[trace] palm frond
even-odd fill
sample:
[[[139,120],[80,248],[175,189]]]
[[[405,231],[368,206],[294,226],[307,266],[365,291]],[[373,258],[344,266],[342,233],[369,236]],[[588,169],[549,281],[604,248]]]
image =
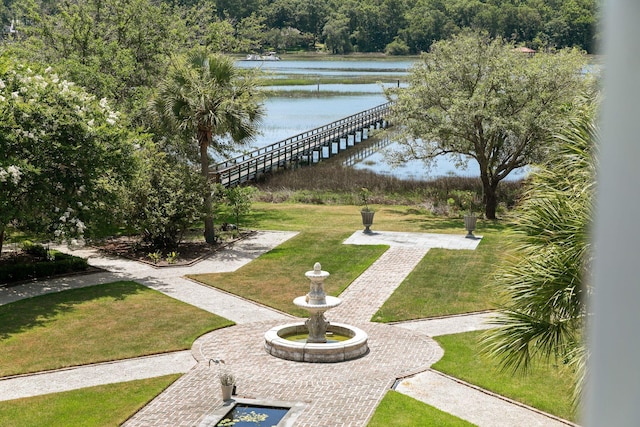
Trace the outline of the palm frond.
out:
[[[580,394],[584,372],[586,352],[583,337],[587,317],[586,296],[590,292],[588,274],[592,259],[590,232],[595,186],[595,143],[598,132],[594,120],[595,109],[588,103],[584,109],[554,138],[547,162],[535,168],[520,206],[515,224],[520,241],[517,251],[519,257],[503,266],[497,276],[497,286],[504,302],[493,321],[497,328],[486,334],[483,341],[487,352],[499,358],[504,369],[527,371],[535,358],[560,360],[577,368],[576,395]]]

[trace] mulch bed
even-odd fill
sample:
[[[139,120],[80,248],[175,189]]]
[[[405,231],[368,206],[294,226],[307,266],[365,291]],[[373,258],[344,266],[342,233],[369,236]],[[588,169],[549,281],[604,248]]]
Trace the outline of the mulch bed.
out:
[[[160,259],[156,263],[149,255],[157,251],[154,248],[141,244],[139,239],[132,237],[121,237],[108,239],[93,246],[107,254],[115,255],[140,262],[157,267],[164,267],[187,266],[192,265],[210,256],[216,252],[226,247],[255,233],[255,231],[242,231],[236,236],[223,239],[210,246],[204,240],[196,241],[189,241],[181,243],[176,251],[177,257],[173,260],[168,260],[167,257],[171,251],[163,251]]]
[[[163,253],[161,259],[155,264],[148,254],[155,252],[155,249],[139,244],[140,240],[133,237],[124,237],[112,238],[93,244],[96,248],[105,253],[122,257],[144,263],[158,268],[193,265],[202,260],[238,241],[253,235],[256,231],[243,230],[236,236],[227,235],[213,245],[207,244],[204,240],[183,242],[179,245],[176,258],[171,262],[167,261],[167,253]],[[47,262],[42,259],[22,251],[15,252],[10,250],[5,250],[0,256],[0,266],[18,262],[27,263]],[[89,274],[105,270],[90,265],[87,269],[75,272],[70,272],[55,276],[42,277],[38,279],[24,280],[7,283],[0,283],[0,287],[10,287],[36,280],[43,280],[60,277]]]

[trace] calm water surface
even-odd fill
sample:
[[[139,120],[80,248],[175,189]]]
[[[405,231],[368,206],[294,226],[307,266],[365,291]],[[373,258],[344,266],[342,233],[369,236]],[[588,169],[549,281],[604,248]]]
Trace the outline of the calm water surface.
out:
[[[394,82],[382,84],[332,84],[281,86],[274,86],[267,88],[281,93],[266,99],[264,106],[266,113],[261,126],[261,135],[245,149],[259,148],[388,102],[383,93],[383,87],[393,86]],[[239,67],[256,67],[273,74],[274,78],[301,75],[308,77],[337,76],[342,77],[379,76],[387,82],[405,77],[416,58],[394,60],[379,60],[347,61],[343,60],[299,61],[237,61]],[[479,171],[474,162],[470,162],[467,169],[457,169],[452,159],[439,159],[430,169],[426,169],[422,161],[409,161],[398,167],[391,166],[385,159],[384,150],[393,150],[395,144],[390,144],[385,149],[359,161],[353,167],[361,169],[368,169],[380,174],[390,175],[403,179],[429,179],[443,175],[479,176]],[[308,96],[289,97],[286,93],[293,90],[310,92]],[[522,177],[522,173],[511,177],[517,179]],[[335,95],[340,92],[345,94]]]

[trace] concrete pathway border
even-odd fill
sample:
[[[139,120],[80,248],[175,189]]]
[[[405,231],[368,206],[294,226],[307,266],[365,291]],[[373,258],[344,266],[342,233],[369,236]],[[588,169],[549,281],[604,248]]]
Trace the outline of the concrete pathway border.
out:
[[[9,377],[0,379],[0,401],[30,397],[45,394],[62,392],[87,387],[144,379],[178,373],[186,373],[196,365],[196,361],[189,350],[183,351],[94,364],[24,375]]]
[[[477,425],[483,427],[564,427],[577,425],[518,402],[512,400],[434,370],[430,369],[423,372],[402,380],[396,385],[395,390]]]

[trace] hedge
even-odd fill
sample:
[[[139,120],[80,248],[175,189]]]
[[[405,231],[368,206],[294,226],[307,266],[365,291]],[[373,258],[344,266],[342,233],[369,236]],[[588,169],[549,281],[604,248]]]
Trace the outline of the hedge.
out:
[[[55,252],[52,260],[45,260],[38,262],[9,264],[0,266],[0,284],[6,284],[21,281],[53,276],[74,272],[83,271],[89,267],[86,259],[77,257],[59,252]]]

